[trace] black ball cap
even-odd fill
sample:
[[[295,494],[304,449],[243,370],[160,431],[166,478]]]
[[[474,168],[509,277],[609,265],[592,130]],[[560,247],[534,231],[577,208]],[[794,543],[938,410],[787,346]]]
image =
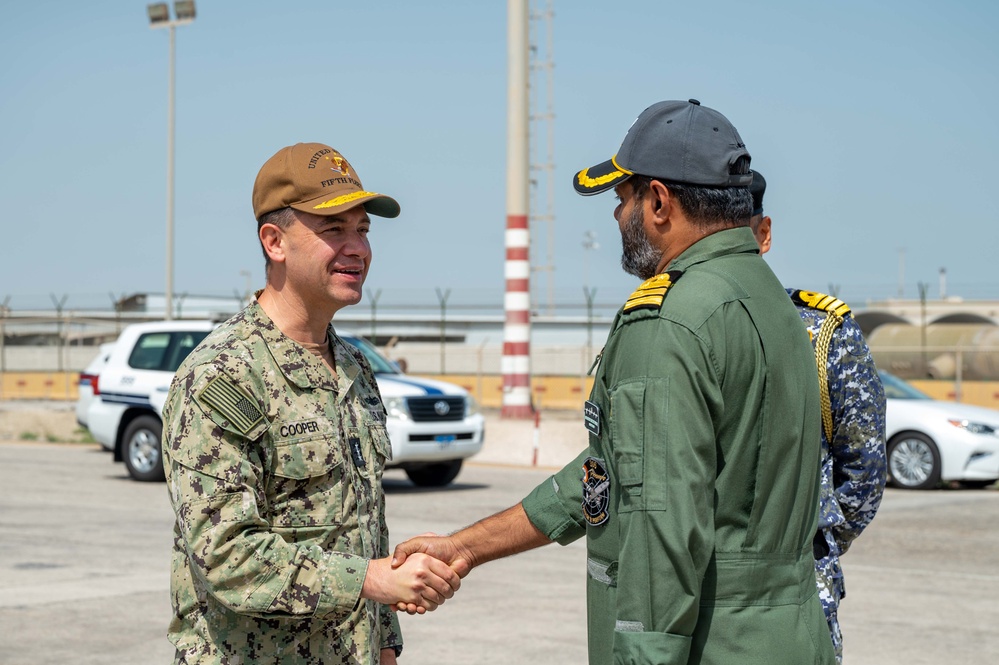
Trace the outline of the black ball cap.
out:
[[[757,171],[751,169],[752,181],[750,185],[750,190],[753,200],[753,216],[762,215],[763,211],[763,200],[766,188],[766,181],[762,174]]]
[[[701,102],[700,104],[699,100],[693,99],[688,99],[689,103],[700,106]]]

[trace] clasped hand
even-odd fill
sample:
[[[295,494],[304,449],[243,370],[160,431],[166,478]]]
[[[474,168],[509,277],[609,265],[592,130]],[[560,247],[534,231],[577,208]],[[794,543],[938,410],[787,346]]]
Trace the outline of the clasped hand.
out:
[[[433,611],[460,588],[461,580],[459,574],[446,563],[428,554],[417,553],[397,563],[388,558],[370,560],[361,592],[361,596],[384,604],[403,607],[412,614]]]
[[[452,592],[444,598],[450,598],[460,585],[460,579],[466,576],[474,564],[469,553],[461,550],[452,538],[427,533],[399,544],[396,548],[391,561],[392,570],[403,570],[415,560],[420,561],[427,559],[434,561],[437,566],[443,566],[448,571],[440,576],[444,578],[447,573],[454,576],[454,582],[451,586]],[[411,614],[421,614],[436,607],[428,607],[411,599],[402,598],[394,604],[396,609]],[[443,603],[443,598],[436,605]],[[421,600],[428,600],[424,596]]]

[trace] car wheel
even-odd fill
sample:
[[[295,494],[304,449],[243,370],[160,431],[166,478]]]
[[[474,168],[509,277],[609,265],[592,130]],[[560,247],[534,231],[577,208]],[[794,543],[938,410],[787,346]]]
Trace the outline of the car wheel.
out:
[[[415,485],[426,487],[439,487],[451,483],[459,474],[462,464],[462,460],[458,459],[409,468],[405,470],[408,477]]]
[[[152,416],[140,416],[131,421],[126,429],[122,443],[123,449],[123,460],[130,475],[133,479],[146,482],[163,481],[165,477],[162,464],[161,445],[161,438],[162,426],[159,420]]]
[[[939,453],[933,441],[924,434],[916,432],[905,432],[896,436],[889,442],[887,455],[888,461],[889,480],[892,486],[904,489],[931,489],[939,484],[941,475],[941,466]]]

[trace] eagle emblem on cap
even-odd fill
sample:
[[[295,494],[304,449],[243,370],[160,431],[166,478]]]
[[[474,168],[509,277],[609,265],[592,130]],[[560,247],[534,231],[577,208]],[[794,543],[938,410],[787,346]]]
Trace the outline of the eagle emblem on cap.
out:
[[[330,167],[331,170],[344,176],[350,176],[350,167],[347,161],[341,156],[335,153],[332,158],[327,157],[332,163]]]

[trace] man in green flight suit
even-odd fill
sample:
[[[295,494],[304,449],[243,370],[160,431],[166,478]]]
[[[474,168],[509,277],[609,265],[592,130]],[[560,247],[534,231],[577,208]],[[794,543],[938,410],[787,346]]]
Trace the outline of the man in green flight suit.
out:
[[[815,586],[811,546],[817,519],[820,408],[812,349],[784,289],[763,260],[748,224],[752,212],[750,156],[736,130],[723,115],[692,100],[658,102],[639,115],[614,158],[575,175],[574,189],[586,196],[613,188],[620,201],[614,213],[622,234],[624,270],[646,280],[625,303],[612,325],[584,416],[590,444],[573,462],[541,484],[519,504],[447,537],[420,537],[396,548],[393,565],[420,551],[450,562],[461,575],[483,562],[555,541],[564,545],[586,535],[589,663],[788,665],[836,662]]]

